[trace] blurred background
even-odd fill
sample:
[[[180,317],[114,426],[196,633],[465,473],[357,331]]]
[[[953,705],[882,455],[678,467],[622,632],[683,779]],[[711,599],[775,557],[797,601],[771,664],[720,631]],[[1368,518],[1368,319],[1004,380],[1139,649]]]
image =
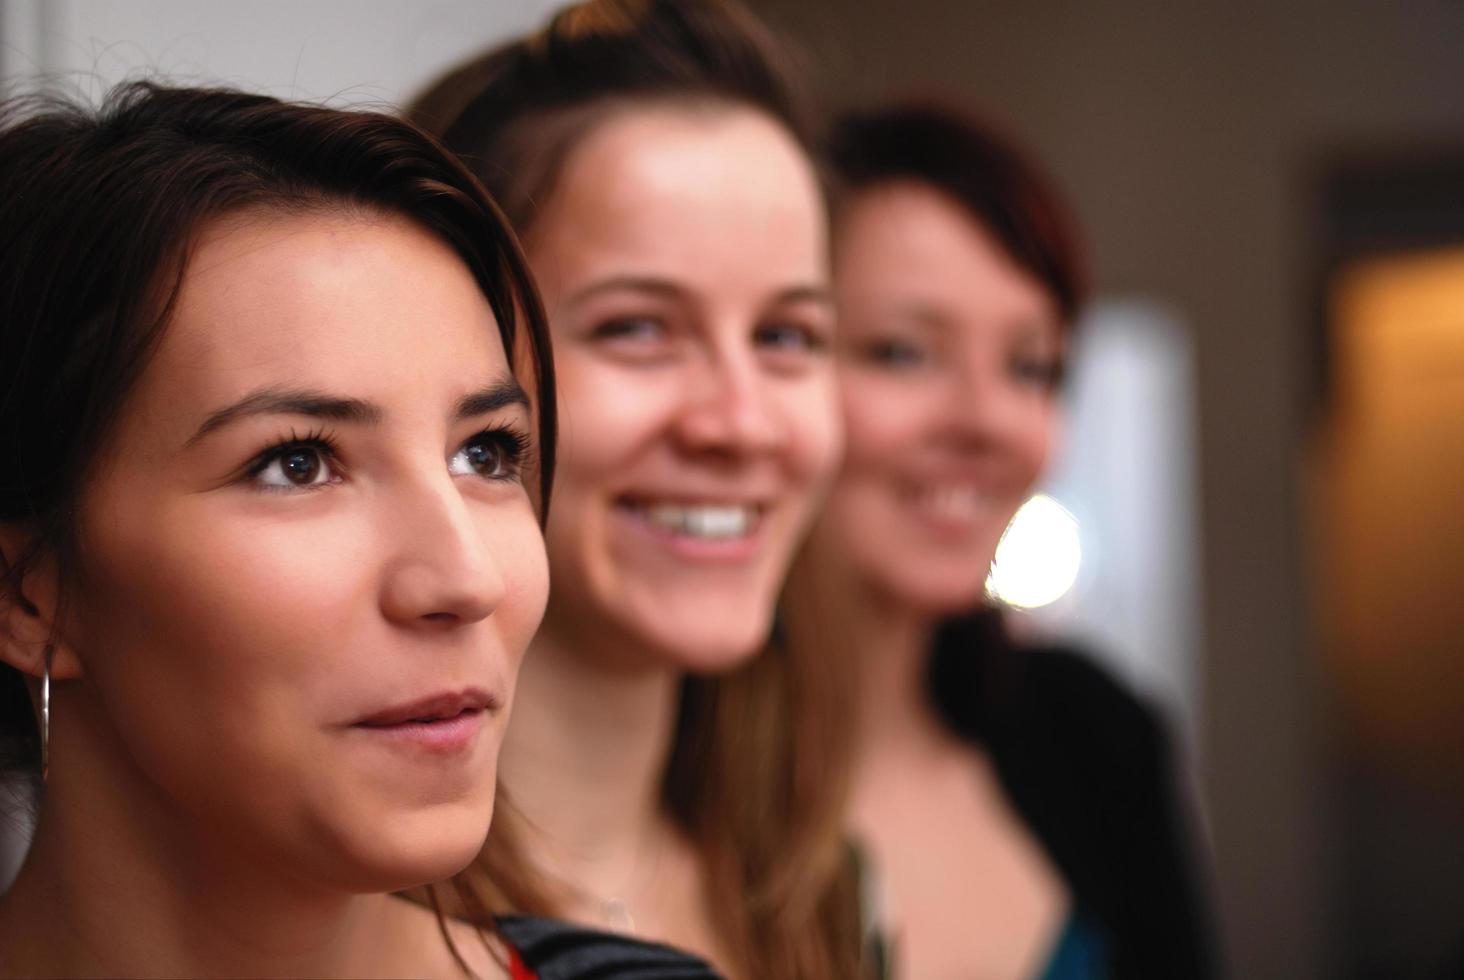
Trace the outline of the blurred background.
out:
[[[1099,290],[1078,350],[1066,454],[1040,503],[1013,529],[992,583],[1031,629],[1076,637],[1165,707],[1183,742],[1214,854],[1215,888],[1232,976],[1247,978],[1422,978],[1464,975],[1464,2],[1442,0],[1203,4],[835,0],[750,0],[806,52],[827,100],[838,107],[918,91],[954,92],[1009,123],[1068,190],[1091,239]],[[283,96],[386,108],[405,98],[438,70],[501,36],[531,28],[556,4],[542,0],[354,0],[230,3],[219,0],[0,0],[0,70],[10,93],[43,77],[86,97],[139,72],[258,88]]]

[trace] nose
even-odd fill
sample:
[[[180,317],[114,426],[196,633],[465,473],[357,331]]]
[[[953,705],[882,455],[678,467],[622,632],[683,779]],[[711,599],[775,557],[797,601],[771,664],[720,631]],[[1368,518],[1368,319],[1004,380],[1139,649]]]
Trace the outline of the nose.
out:
[[[390,546],[381,592],[381,607],[386,618],[403,626],[440,628],[466,625],[484,620],[491,615],[505,595],[507,586],[486,534],[449,475],[444,473],[440,480],[424,483],[395,498],[382,516]]]
[[[710,353],[697,369],[688,372],[684,399],[675,421],[675,431],[680,445],[691,453],[733,458],[745,458],[776,451],[786,440],[787,430],[772,386],[775,382],[760,368],[754,351],[749,348],[742,350],[723,350]]]
[[[996,364],[970,363],[962,370],[953,372],[944,381],[946,431],[952,441],[966,448],[975,450],[1000,445],[1012,439],[1024,426],[1031,413],[1033,393],[1013,383]]]

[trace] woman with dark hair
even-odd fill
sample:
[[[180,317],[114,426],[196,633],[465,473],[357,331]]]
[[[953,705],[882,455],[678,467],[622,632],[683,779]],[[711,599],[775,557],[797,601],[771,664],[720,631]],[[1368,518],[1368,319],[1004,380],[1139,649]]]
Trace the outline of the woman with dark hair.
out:
[[[494,809],[497,756],[521,658],[546,603],[547,575],[541,528],[553,472],[555,395],[542,310],[511,232],[472,175],[425,134],[393,117],[295,105],[244,93],[129,84],[95,112],[53,103],[11,105],[0,123],[0,680],[13,763],[33,771],[39,814],[30,855],[0,906],[0,972],[5,975],[504,976],[512,955],[494,936],[391,894],[449,879],[479,852]]]
[[[564,446],[547,544],[555,589],[521,681],[521,709],[504,748],[505,785],[514,805],[499,817],[481,865],[489,907],[550,914],[663,940],[702,953],[730,975],[746,978],[846,978],[858,974],[858,901],[843,839],[844,751],[838,735],[840,664],[824,659],[799,660],[768,640],[775,602],[789,563],[835,464],[840,445],[833,377],[824,202],[806,147],[800,101],[769,35],[741,6],[710,0],[593,0],[561,10],[542,31],[500,47],[437,80],[409,111],[473,167],[513,220],[545,299],[560,377]]]
[[[996,131],[954,109],[918,102],[847,117],[833,133],[831,159],[836,184],[835,279],[840,322],[839,367],[848,449],[843,470],[789,582],[785,626],[792,648],[852,663],[860,677],[851,824],[885,883],[896,975],[917,978],[1207,977],[1213,973],[1207,924],[1194,882],[1188,821],[1174,779],[1167,740],[1155,714],[1088,661],[1065,650],[1017,650],[983,591],[999,538],[1044,471],[1059,426],[1061,382],[1073,325],[1085,293],[1085,276],[1069,217],[1045,178]]]

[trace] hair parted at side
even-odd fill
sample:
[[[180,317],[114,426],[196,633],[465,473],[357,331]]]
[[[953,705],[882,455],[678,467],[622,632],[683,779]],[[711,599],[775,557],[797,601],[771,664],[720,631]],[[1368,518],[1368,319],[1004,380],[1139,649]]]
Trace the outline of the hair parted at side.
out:
[[[760,655],[726,676],[685,678],[672,751],[662,788],[663,805],[697,846],[709,874],[709,905],[742,975],[777,980],[856,977],[862,971],[858,889],[847,855],[843,823],[850,755],[840,719],[849,697],[838,660],[799,658],[775,641]],[[538,32],[495,48],[434,81],[407,109],[408,116],[440,135],[490,188],[523,237],[529,237],[571,152],[597,127],[620,114],[671,105],[749,108],[781,124],[808,152],[812,130],[805,94],[788,55],[762,23],[741,5],[721,0],[591,0],[562,9]],[[554,914],[549,889],[521,848],[511,807],[498,814],[480,865],[483,900],[494,910]]]
[[[493,312],[506,354],[533,398],[537,435],[535,496],[543,519],[553,478],[556,404],[550,347],[540,302],[510,226],[472,174],[428,134],[392,116],[288,103],[227,89],[174,88],[148,81],[121,85],[95,110],[57,99],[30,97],[0,106],[0,524],[20,529],[31,545],[22,553],[0,555],[0,602],[26,606],[24,578],[41,557],[55,562],[64,591],[74,578],[74,516],[93,464],[162,337],[195,240],[210,221],[246,212],[355,211],[406,216],[452,247],[470,269]],[[36,768],[39,756],[35,720],[22,677],[11,667],[0,665],[0,767]]]
[[[838,196],[849,199],[872,187],[902,181],[921,182],[949,196],[996,239],[1015,262],[1038,279],[1052,295],[1064,325],[1072,325],[1088,293],[1088,270],[1070,209],[1045,173],[1000,129],[965,110],[938,100],[922,99],[901,102],[873,110],[849,113],[837,121],[830,136],[827,157]]]

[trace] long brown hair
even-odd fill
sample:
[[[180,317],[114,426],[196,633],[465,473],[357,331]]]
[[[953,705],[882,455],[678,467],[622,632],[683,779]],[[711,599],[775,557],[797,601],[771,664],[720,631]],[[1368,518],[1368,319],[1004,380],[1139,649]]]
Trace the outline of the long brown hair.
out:
[[[706,868],[710,908],[743,976],[764,978],[844,978],[858,975],[860,950],[857,887],[846,854],[842,824],[848,765],[838,720],[846,702],[839,665],[823,657],[799,659],[775,638],[761,655],[726,676],[684,678],[674,739],[662,787],[662,804],[696,845]],[[447,72],[406,110],[413,119],[435,132],[475,170],[523,235],[528,233],[573,148],[608,116],[658,103],[708,104],[753,108],[781,124],[807,149],[809,119],[785,56],[767,30],[743,7],[715,0],[592,0],[561,10],[545,28]],[[554,914],[554,900],[526,857],[510,806],[497,815],[467,904],[480,910]]]

